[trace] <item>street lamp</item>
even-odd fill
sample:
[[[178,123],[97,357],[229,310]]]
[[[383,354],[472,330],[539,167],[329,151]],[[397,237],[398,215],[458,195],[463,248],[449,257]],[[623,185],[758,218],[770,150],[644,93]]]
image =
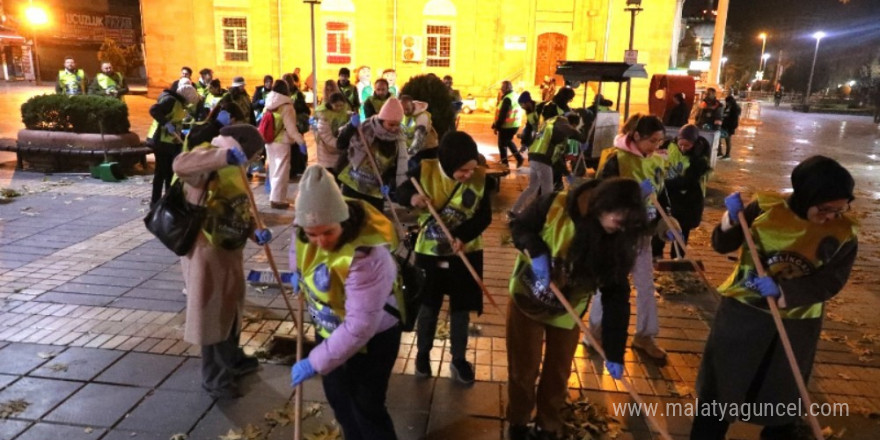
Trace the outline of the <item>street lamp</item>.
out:
[[[766,33],[762,32],[758,37],[762,39],[762,43],[761,56],[759,59],[759,66],[758,70],[763,72],[763,63],[765,59],[764,57],[765,53],[767,38],[768,37]]]
[[[816,43],[814,51],[814,55],[812,63],[811,70],[806,91],[804,98],[804,104],[806,104],[810,96],[813,78],[817,57],[819,45],[822,38],[826,36],[825,32],[819,31],[813,34],[813,38],[816,39]]]
[[[634,33],[635,29],[636,15],[644,10],[641,6],[642,0],[627,0],[625,10],[631,14],[630,32],[628,50],[632,52],[634,45]],[[631,89],[631,81],[627,78],[626,85],[626,102],[624,112],[624,119],[629,118],[629,113]],[[621,89],[618,84],[618,94],[617,101],[619,106]]]
[[[34,5],[32,1],[25,10],[25,17],[28,23],[30,24],[32,33],[32,53],[34,64],[35,81],[38,85],[41,80],[40,76],[39,59],[37,55],[37,34],[36,30],[38,27],[45,26],[49,21],[49,16],[45,9],[40,6]]]
[[[318,104],[318,97],[316,59],[316,48],[315,25],[315,6],[320,4],[322,0],[304,0],[304,3],[310,5],[311,22],[311,33],[312,67],[312,80],[313,108],[317,110]]]
[[[767,61],[771,56],[771,54],[769,53],[764,53],[766,54],[762,55],[762,65],[761,69],[762,71],[766,68],[767,62]]]

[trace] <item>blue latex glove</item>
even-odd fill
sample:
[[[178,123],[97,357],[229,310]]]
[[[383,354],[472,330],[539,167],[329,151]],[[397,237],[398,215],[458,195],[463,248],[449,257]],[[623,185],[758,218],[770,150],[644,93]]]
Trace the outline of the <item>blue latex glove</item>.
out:
[[[247,158],[243,151],[237,148],[230,148],[227,152],[227,163],[230,165],[234,165],[238,166],[247,163]]]
[[[230,120],[231,116],[229,112],[225,110],[221,110],[217,115],[216,120],[219,123],[224,127],[230,124]]]
[[[290,282],[294,293],[299,293],[300,291],[300,274],[299,272],[295,272],[291,275]]]
[[[303,143],[298,145],[298,148],[301,154],[305,156],[306,155],[308,154],[307,147],[307,145]]]
[[[775,282],[772,277],[768,276],[761,277],[757,277],[754,279],[754,283],[760,293],[764,298],[769,297],[778,298],[780,295],[780,291],[778,286]]]
[[[389,196],[390,192],[390,186],[388,185],[382,185],[380,189],[381,192],[383,196]]]
[[[574,175],[567,175],[565,177],[569,186],[570,187],[574,186],[575,180],[575,179]]]
[[[271,230],[267,229],[257,229],[254,233],[256,240],[257,244],[262,246],[267,244],[271,241],[272,237]]]
[[[358,127],[360,124],[360,118],[358,113],[353,113],[350,119],[350,124],[354,127]]]
[[[605,361],[605,367],[608,372],[614,379],[619,380],[621,379],[624,370],[624,366],[619,363],[609,361]]]
[[[258,104],[262,106],[263,105],[265,105],[265,99],[260,99],[258,102]]]
[[[168,122],[164,124],[164,127],[168,133],[174,135],[172,134],[176,133],[176,129],[175,125],[171,122]]]
[[[738,223],[738,215],[744,208],[743,202],[741,196],[739,192],[736,192],[729,195],[724,199],[724,203],[729,215],[729,219],[733,225]]]
[[[550,260],[548,254],[544,254],[537,257],[532,257],[532,270],[536,277],[538,282],[540,282],[544,287],[549,287],[550,283],[551,271]]]
[[[654,186],[650,179],[647,178],[640,182],[641,197],[645,198],[648,197],[655,192]]]
[[[675,240],[675,235],[671,229],[669,231],[668,229],[665,235],[667,240],[667,241],[674,242]]]
[[[291,368],[291,386],[295,387],[317,374],[307,358],[299,361]]]

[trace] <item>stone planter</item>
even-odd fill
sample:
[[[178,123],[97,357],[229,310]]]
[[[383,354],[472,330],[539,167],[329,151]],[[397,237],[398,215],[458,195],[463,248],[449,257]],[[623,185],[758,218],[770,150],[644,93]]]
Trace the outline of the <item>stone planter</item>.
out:
[[[130,132],[119,135],[105,135],[89,133],[82,134],[67,132],[45,131],[23,129],[18,132],[17,144],[6,149],[17,152],[18,169],[30,169],[45,172],[79,171],[88,172],[90,167],[106,161],[118,163],[123,170],[129,171],[137,164],[146,165],[146,154],[150,154],[150,149],[145,147],[137,134]]]

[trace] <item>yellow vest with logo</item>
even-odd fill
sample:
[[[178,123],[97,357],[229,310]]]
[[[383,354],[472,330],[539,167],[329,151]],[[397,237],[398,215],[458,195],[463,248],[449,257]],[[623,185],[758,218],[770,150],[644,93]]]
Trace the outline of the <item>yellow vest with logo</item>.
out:
[[[568,285],[571,275],[563,273],[566,269],[565,261],[575,234],[575,226],[566,210],[568,192],[563,191],[557,194],[549,210],[540,235],[549,248],[553,271],[551,278],[570,302],[574,310],[579,316],[584,313],[595,288],[591,286],[580,286]],[[549,286],[540,285],[537,281],[531,266],[531,258],[520,252],[517,257],[509,285],[510,294],[518,309],[532,319],[558,328],[571,329],[577,324],[557,299]]]
[[[85,77],[84,71],[82,69],[78,69],[76,73],[70,72],[65,69],[61,69],[58,74],[58,82],[64,90],[63,94],[72,95],[81,95],[86,93],[86,88],[84,83]]]
[[[96,78],[99,86],[104,90],[116,89],[124,80],[119,72],[115,72],[112,77],[103,73],[99,73]]]
[[[345,317],[345,285],[356,250],[361,247],[376,247],[383,246],[389,249],[397,248],[397,238],[391,223],[383,214],[367,203],[359,200],[346,199],[347,201],[357,203],[365,210],[366,216],[361,230],[357,238],[337,250],[327,251],[316,245],[300,240],[298,229],[294,233],[296,250],[297,270],[300,274],[301,287],[306,299],[309,313],[318,333],[324,338],[328,338],[341,324]],[[397,295],[398,307],[403,310],[403,300],[398,276],[391,293]]]
[[[181,132],[181,128],[183,124],[183,120],[187,117],[187,111],[185,106],[177,99],[170,95],[166,95],[166,99],[174,99],[174,105],[171,111],[166,116],[166,120],[172,123],[177,128],[177,133]],[[159,142],[172,144],[175,143],[179,143],[175,137],[167,132],[164,125],[159,125],[158,121],[154,120],[147,134],[147,139],[153,139],[157,130],[160,130]]]
[[[375,114],[378,114],[381,110],[385,103],[392,96],[389,92],[389,95],[384,99],[379,98],[372,94],[368,99],[372,104]]]
[[[680,147],[675,143],[670,143],[667,148],[666,169],[666,179],[672,179],[683,176],[691,165],[689,156],[681,152]],[[708,179],[708,173],[701,177],[700,184],[703,195],[705,197]]]
[[[204,104],[205,108],[209,110],[209,111],[215,107],[227,94],[227,92],[219,96],[214,95],[208,92],[204,97]]]
[[[331,132],[334,137],[338,137],[339,133],[339,129],[349,121],[349,116],[346,110],[336,111],[323,104],[320,105],[316,111],[317,116],[324,119],[330,123]]]
[[[510,92],[499,101],[496,108],[495,121],[498,118],[504,99],[509,99],[511,103],[511,107],[505,120],[500,128],[519,128],[521,125],[522,113],[522,109],[518,102],[518,97],[514,92]]]
[[[641,157],[627,151],[615,147],[603,150],[600,156],[599,170],[596,174],[601,174],[609,159],[615,154],[617,158],[619,173],[619,177],[633,179],[640,183],[646,179],[650,179],[652,183],[656,193],[662,190],[666,173],[666,159],[658,154],[653,154],[648,157]],[[646,208],[649,219],[653,219],[657,217],[656,209],[651,201],[646,199]]]
[[[264,110],[264,116],[267,112],[273,115],[275,137],[272,143],[280,143],[283,139],[285,132],[285,128],[283,119],[282,115],[280,111],[274,111]]]
[[[357,192],[379,199],[383,198],[379,183],[379,179],[370,163],[370,158],[365,158],[362,164],[356,169],[350,161],[340,173],[338,177],[339,181]],[[397,159],[397,148],[390,157],[382,154],[379,148],[371,145],[366,148],[370,148],[373,156],[376,160],[380,173],[383,174],[396,165]]]
[[[551,143],[554,126],[559,117],[557,116],[547,120],[538,132],[536,143],[529,148],[530,154],[538,154],[546,156],[550,159],[551,163],[555,163],[562,159],[563,154],[566,150],[567,142],[553,145]]]
[[[438,159],[426,159],[420,162],[420,184],[431,199],[434,208],[439,210],[445,202],[446,206],[438,213],[451,232],[457,227],[474,216],[485,194],[485,187],[486,177],[484,168],[477,167],[469,180],[463,183],[455,190],[458,182],[452,178],[445,175]],[[440,227],[429,212],[422,212],[419,218],[419,224],[425,226],[420,229],[415,248],[416,253],[437,256],[446,256],[453,255],[451,245]],[[482,250],[482,237],[478,237],[464,245],[464,253]]]
[[[820,253],[829,257],[837,253],[844,244],[854,239],[858,231],[858,226],[855,221],[847,217],[836,218],[823,224],[817,224],[801,218],[791,211],[783,197],[777,194],[763,193],[758,195],[758,201],[763,213],[755,219],[750,228],[755,242],[768,274],[778,279],[790,279],[809,275],[820,269],[825,262],[819,258]],[[766,311],[764,300],[754,285],[752,280],[758,275],[748,247],[745,242],[740,249],[739,261],[733,272],[718,289],[722,295],[733,298],[743,303],[758,307]],[[788,319],[803,319],[818,318],[822,316],[824,304],[820,302],[808,305],[780,310],[781,317]],[[799,292],[785,292],[786,295],[796,296]]]

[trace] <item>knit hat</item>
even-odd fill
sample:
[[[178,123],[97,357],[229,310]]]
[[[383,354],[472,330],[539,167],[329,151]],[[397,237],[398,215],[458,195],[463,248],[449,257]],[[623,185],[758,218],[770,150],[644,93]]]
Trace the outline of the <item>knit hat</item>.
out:
[[[180,83],[176,92],[186,100],[188,104],[195,104],[199,102],[200,97],[197,90],[190,83],[184,84]]]
[[[825,156],[817,155],[806,159],[796,166],[791,175],[791,180],[794,191],[789,200],[789,207],[799,216],[805,219],[808,208],[827,202],[844,199],[849,201],[853,200],[854,181],[850,173],[836,161]]]
[[[439,161],[443,170],[446,175],[451,177],[455,171],[463,165],[471,160],[475,160],[479,163],[479,154],[476,143],[470,135],[461,131],[449,131],[441,140],[438,151]]]
[[[234,124],[223,127],[220,131],[220,136],[228,136],[232,138],[238,143],[248,159],[252,159],[256,155],[264,148],[265,143],[257,128],[248,124]]]
[[[326,169],[319,165],[312,165],[306,169],[299,182],[299,191],[295,203],[295,225],[302,227],[312,227],[340,223],[349,218],[349,209],[334,178]]]
[[[699,128],[695,125],[689,124],[681,127],[678,134],[679,139],[687,140],[693,143],[700,137]]]
[[[385,103],[382,107],[378,115],[378,118],[385,121],[401,122],[404,116],[404,111],[400,102],[397,98],[391,97]]]
[[[532,102],[532,99],[529,91],[525,91],[519,96],[518,101],[518,103],[521,104]]]
[[[234,77],[232,82],[231,87],[244,87],[245,85],[245,80],[244,78],[240,76],[235,76],[237,77]]]

